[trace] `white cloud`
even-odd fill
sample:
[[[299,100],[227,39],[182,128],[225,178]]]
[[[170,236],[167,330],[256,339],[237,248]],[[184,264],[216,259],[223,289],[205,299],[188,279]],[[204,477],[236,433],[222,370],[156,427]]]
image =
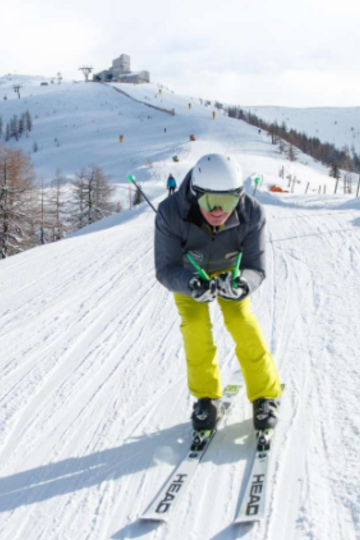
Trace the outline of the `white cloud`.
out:
[[[84,63],[92,63],[96,71],[109,67],[113,59],[123,52],[131,55],[133,69],[149,69],[154,79],[164,82],[178,90],[228,101],[256,104],[281,104],[306,105],[357,104],[355,87],[359,82],[356,71],[360,69],[358,24],[360,13],[360,4],[349,0],[338,1],[332,0],[305,0],[296,3],[283,0],[228,0],[224,5],[216,0],[184,0],[180,3],[168,0],[135,0],[125,3],[114,0],[52,0],[51,4],[36,0],[2,0],[2,13],[7,23],[0,33],[0,48],[8,53],[2,56],[2,72],[12,71],[50,75],[60,70],[69,78],[78,76],[78,67]]]

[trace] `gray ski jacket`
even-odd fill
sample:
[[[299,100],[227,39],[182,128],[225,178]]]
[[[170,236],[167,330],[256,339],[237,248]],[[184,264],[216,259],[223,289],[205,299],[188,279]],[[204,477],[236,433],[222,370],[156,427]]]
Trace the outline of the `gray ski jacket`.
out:
[[[155,257],[156,277],[161,284],[171,291],[190,296],[189,280],[197,273],[181,249],[189,252],[196,261],[209,275],[235,266],[239,250],[244,250],[241,265],[242,274],[249,284],[250,294],[254,292],[261,284],[265,276],[265,215],[263,207],[252,197],[244,193],[241,197],[238,206],[222,227],[218,228],[211,227],[202,216],[197,202],[190,189],[191,170],[182,183],[178,192],[160,203],[156,219],[155,236]]]

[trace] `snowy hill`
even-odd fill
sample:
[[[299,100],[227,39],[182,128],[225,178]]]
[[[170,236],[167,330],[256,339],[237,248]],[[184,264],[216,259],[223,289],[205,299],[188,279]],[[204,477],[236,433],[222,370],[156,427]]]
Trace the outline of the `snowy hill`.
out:
[[[18,147],[30,154],[39,178],[49,182],[58,168],[71,179],[81,168],[95,164],[101,166],[114,184],[126,184],[128,174],[135,174],[139,181],[146,181],[150,194],[157,197],[163,190],[170,171],[180,180],[190,167],[189,154],[193,158],[200,157],[210,141],[219,148],[223,147],[221,140],[225,136],[227,151],[240,152],[240,159],[246,175],[258,174],[263,171],[261,156],[271,153],[274,159],[264,183],[278,183],[279,170],[284,166],[286,172],[299,180],[294,190],[304,193],[308,181],[314,191],[327,184],[333,189],[333,179],[329,179],[327,168],[317,164],[308,156],[299,156],[298,163],[290,164],[270,145],[266,134],[259,134],[257,129],[245,123],[228,118],[218,111],[216,120],[212,119],[212,109],[191,98],[176,95],[172,92],[155,84],[141,85],[78,83],[70,82],[41,86],[42,78],[30,79],[24,76],[12,76],[10,81],[6,76],[2,78],[0,88],[0,114],[5,125],[15,113],[18,117],[28,109],[33,117],[34,127],[28,137],[23,136],[17,143],[13,138],[8,144],[13,147]],[[22,84],[20,100],[12,88],[15,83]],[[40,151],[33,153],[33,145],[36,140]],[[194,144],[188,139],[193,133],[198,141]],[[174,164],[171,157],[177,155],[180,161]],[[125,202],[128,192],[120,191]],[[165,112],[149,107],[149,105],[165,109]],[[124,143],[119,143],[119,135],[124,135]],[[174,116],[166,112],[175,110]],[[312,169],[303,165],[313,164]],[[127,96],[115,90],[126,92]]]
[[[254,113],[260,118],[271,123],[276,121],[280,126],[284,121],[288,128],[292,128],[309,136],[319,138],[321,142],[334,144],[336,148],[341,149],[346,145],[351,149],[353,145],[356,151],[360,152],[360,107],[337,108],[335,107],[311,108],[266,107],[257,106],[255,107],[242,107],[247,111]]]
[[[268,279],[253,298],[253,308],[260,321],[286,386],[281,417],[275,441],[266,521],[258,526],[232,526],[252,459],[251,407],[242,392],[226,424],[214,441],[172,521],[166,527],[137,520],[189,446],[192,401],[187,389],[179,320],[171,295],[155,281],[153,264],[154,213],[145,205],[99,222],[62,241],[35,249],[0,262],[0,479],[0,540],[98,540],[140,538],[148,540],[231,540],[239,537],[254,540],[354,540],[360,537],[358,442],[360,430],[358,339],[360,332],[360,218],[358,201],[346,196],[304,194],[304,184],[296,184],[295,194],[277,195],[267,193],[267,184],[278,180],[279,166],[297,167],[298,179],[311,182],[312,189],[332,180],[306,156],[291,166],[254,127],[220,116],[213,122],[210,110],[195,102],[190,111],[187,100],[165,91],[162,98],[151,98],[154,105],[176,110],[176,116],[153,110],[122,95],[109,86],[70,84],[59,87],[38,87],[28,90],[27,105],[36,100],[40,113],[38,132],[49,140],[50,124],[60,127],[69,111],[82,107],[83,127],[65,131],[62,147],[38,155],[36,165],[44,171],[54,168],[51,156],[78,168],[92,156],[81,135],[82,131],[100,165],[108,163],[109,171],[136,172],[157,203],[165,196],[164,179],[171,170],[180,179],[202,153],[214,151],[235,152],[249,178],[247,188],[251,190],[251,178],[257,173],[265,179],[258,195],[267,210]],[[230,337],[224,330],[218,306],[212,307],[215,337],[219,350],[223,383],[242,382]],[[127,148],[114,140],[125,125],[130,142]],[[145,87],[125,88],[135,99],[145,99]],[[14,99],[1,103],[3,114],[14,114]],[[57,100],[59,113],[47,121],[45,111]],[[199,140],[190,143],[187,136],[194,131]],[[151,157],[155,167],[149,169],[143,161]],[[175,152],[181,159],[177,165],[170,160]]]

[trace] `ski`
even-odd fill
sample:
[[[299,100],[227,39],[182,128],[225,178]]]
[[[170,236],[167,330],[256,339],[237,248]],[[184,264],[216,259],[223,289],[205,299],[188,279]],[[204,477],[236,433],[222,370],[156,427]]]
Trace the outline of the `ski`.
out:
[[[254,459],[241,504],[240,509],[235,519],[234,523],[239,523],[260,521],[264,519],[266,510],[266,499],[270,460],[273,441],[275,430],[270,429],[256,432],[256,446]],[[277,399],[280,410],[281,398]],[[286,386],[282,384],[282,392]]]
[[[147,509],[140,517],[140,519],[167,522],[173,513],[175,508],[181,499],[205,453],[209,447],[217,432],[218,427],[224,418],[232,405],[242,386],[240,385],[229,385],[225,388],[223,397],[221,399],[221,406],[219,409],[222,415],[218,418],[216,429],[209,431],[193,432],[191,445],[187,454],[159,492],[153,501]]]

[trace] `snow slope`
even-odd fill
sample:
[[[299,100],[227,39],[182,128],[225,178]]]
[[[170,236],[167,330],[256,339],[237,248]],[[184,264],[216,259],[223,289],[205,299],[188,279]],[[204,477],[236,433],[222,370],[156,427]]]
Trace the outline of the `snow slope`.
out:
[[[353,145],[357,153],[360,151],[360,107],[346,107],[340,108],[334,107],[312,108],[267,107],[255,106],[253,107],[244,107],[244,109],[253,113],[262,119],[268,122],[277,122],[280,126],[284,121],[288,128],[292,128],[309,136],[318,138],[321,142],[334,144],[336,148],[341,149],[346,145],[350,150]]]
[[[153,212],[145,206],[106,219],[58,243],[38,248],[0,262],[0,540],[96,540],[142,538],[148,540],[231,540],[237,538],[257,540],[354,540],[360,538],[360,476],[358,464],[358,441],[360,432],[358,338],[360,331],[359,307],[360,221],[358,201],[343,196],[290,194],[279,197],[261,191],[258,195],[267,208],[268,278],[253,298],[253,305],[287,387],[275,444],[267,518],[261,526],[232,526],[249,469],[253,439],[250,406],[243,392],[225,427],[218,435],[170,524],[162,526],[137,520],[186,450],[190,439],[189,418],[193,401],[187,390],[179,321],[171,295],[155,281],[153,264]],[[174,133],[158,162],[167,173],[182,127],[197,127],[202,136],[195,143],[183,142],[179,176],[204,152],[229,151],[237,154],[247,174],[263,174],[265,183],[275,178],[282,158],[252,127],[224,117],[211,121],[207,109],[189,111],[184,104],[183,111],[172,118]],[[224,384],[242,381],[230,338],[225,332],[217,305],[211,307]],[[162,145],[155,147],[146,130],[139,132],[138,150],[156,159]],[[319,170],[301,165],[315,187],[327,179]],[[168,96],[168,104],[178,105],[179,98]],[[118,98],[112,88],[100,87],[104,91]]]
[[[312,182],[313,188],[317,193],[319,185],[329,184],[333,188],[333,180],[328,178],[328,170],[307,156],[300,156],[297,164],[289,164],[277,151],[273,150],[265,133],[259,134],[257,129],[244,123],[226,117],[218,110],[216,121],[212,120],[212,109],[191,98],[176,95],[169,90],[154,84],[140,85],[80,83],[64,82],[60,85],[40,86],[41,80],[17,76],[13,76],[10,82],[5,76],[0,81],[0,114],[5,125],[15,113],[19,117],[28,109],[33,117],[34,127],[28,138],[23,136],[18,143],[13,138],[8,144],[30,153],[38,176],[49,182],[58,168],[71,179],[78,170],[93,164],[101,166],[119,188],[126,204],[127,193],[122,189],[126,183],[128,174],[135,174],[138,180],[147,182],[147,188],[154,197],[163,191],[169,171],[181,179],[191,165],[188,160],[189,152],[194,157],[202,155],[202,144],[225,137],[227,150],[236,151],[240,144],[242,151],[241,161],[247,175],[258,172],[256,167],[262,166],[261,155],[273,155],[273,164],[268,171],[273,177],[268,182],[277,181],[279,171],[284,164],[287,175],[296,175],[302,182],[295,190],[304,193],[308,181]],[[22,84],[20,101],[11,88],[16,81]],[[149,107],[148,104],[176,112],[174,117]],[[113,89],[120,89],[142,103],[136,102]],[[188,142],[191,134],[195,135],[199,142],[195,144]],[[171,157],[178,154],[180,160],[179,164],[172,163]],[[40,150],[34,154],[33,145],[36,140]],[[119,144],[119,135],[124,135],[124,142]],[[312,164],[316,171],[307,167],[302,164]],[[2,99],[4,94],[8,97],[7,102]],[[251,157],[256,153],[256,161]],[[324,177],[318,176],[319,171]]]

